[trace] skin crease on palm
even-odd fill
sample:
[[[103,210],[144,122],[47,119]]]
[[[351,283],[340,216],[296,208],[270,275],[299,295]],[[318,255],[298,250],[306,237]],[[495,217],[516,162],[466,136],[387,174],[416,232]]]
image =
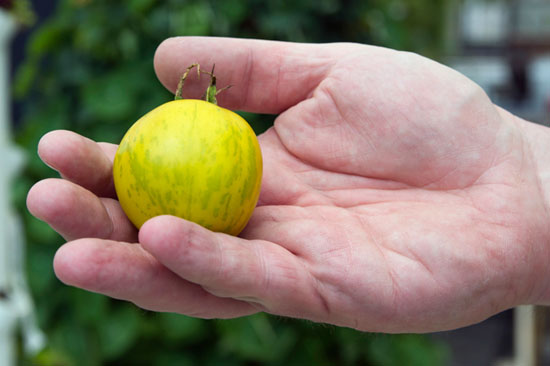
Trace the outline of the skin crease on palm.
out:
[[[54,268],[59,279],[67,284],[129,301],[149,310],[175,312],[203,318],[233,318],[261,311],[375,332],[430,332],[467,326],[518,304],[550,304],[550,129],[520,119],[494,105],[477,85],[453,70],[415,54],[356,44],[307,45],[248,40],[182,37],[163,41],[155,56],[155,69],[161,82],[173,92],[183,69],[195,61],[207,69],[215,62],[219,86],[234,86],[218,96],[220,106],[254,112],[279,114],[273,127],[259,137],[264,161],[264,175],[260,200],[249,224],[239,238],[211,232],[185,220],[167,216],[150,219],[138,233],[127,220],[116,200],[111,177],[111,166],[116,146],[92,141],[68,131],[54,131],[44,136],[37,148],[42,159],[63,177],[38,182],[27,195],[29,212],[48,223],[69,241],[55,255]],[[187,97],[199,98],[207,81],[192,79],[186,84]]]

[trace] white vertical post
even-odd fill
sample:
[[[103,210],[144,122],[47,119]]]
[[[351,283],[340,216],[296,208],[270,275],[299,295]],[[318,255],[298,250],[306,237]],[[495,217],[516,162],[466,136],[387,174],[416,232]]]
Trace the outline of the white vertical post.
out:
[[[45,344],[45,337],[36,324],[33,305],[24,274],[24,247],[23,232],[20,220],[10,205],[10,186],[14,178],[23,162],[23,154],[11,143],[9,103],[10,99],[9,64],[9,43],[15,31],[16,26],[15,21],[7,12],[0,8],[0,366],[12,366],[16,364],[15,355],[15,332],[19,327],[22,331],[25,350],[30,353],[35,353],[41,350]]]
[[[0,290],[3,295],[0,299],[0,365],[11,366],[15,364],[14,331],[16,323],[17,315],[12,306],[9,295],[11,289],[10,282],[9,244],[7,234],[7,222],[9,206],[8,175],[3,172],[4,168],[8,163],[5,159],[5,154],[9,141],[8,137],[9,105],[9,71],[8,58],[9,42],[15,30],[15,22],[11,16],[5,11],[0,8],[0,166],[2,170],[0,174]]]
[[[536,317],[535,306],[531,305],[522,305],[524,306],[519,306],[514,309],[514,330],[515,366],[537,366],[536,343]]]

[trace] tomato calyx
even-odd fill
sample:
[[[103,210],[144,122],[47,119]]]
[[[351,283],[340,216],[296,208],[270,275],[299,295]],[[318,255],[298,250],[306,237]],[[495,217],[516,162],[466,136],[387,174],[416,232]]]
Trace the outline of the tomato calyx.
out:
[[[231,85],[226,86],[218,90],[216,86],[216,77],[214,74],[215,63],[212,67],[212,71],[208,72],[200,69],[200,65],[198,63],[194,63],[189,66],[186,69],[179,81],[176,91],[174,99],[177,100],[183,99],[182,94],[183,87],[186,80],[191,70],[196,67],[198,79],[202,73],[210,76],[210,82],[208,87],[203,97],[207,102],[217,105],[216,96],[221,92],[231,87]]]

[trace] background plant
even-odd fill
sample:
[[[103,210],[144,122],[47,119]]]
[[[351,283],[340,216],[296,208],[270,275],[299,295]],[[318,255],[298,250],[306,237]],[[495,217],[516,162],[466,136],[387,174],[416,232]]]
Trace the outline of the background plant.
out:
[[[16,131],[17,142],[28,152],[28,163],[13,192],[14,200],[25,222],[28,250],[27,260],[29,281],[36,301],[39,320],[49,339],[48,349],[32,359],[22,357],[22,365],[254,365],[442,365],[446,357],[445,349],[423,336],[366,334],[351,330],[260,314],[242,319],[205,321],[179,315],[147,312],[130,304],[62,285],[53,275],[52,256],[64,241],[45,224],[31,217],[25,207],[25,194],[35,181],[57,175],[36,157],[36,145],[43,134],[54,129],[69,129],[96,140],[116,143],[135,120],[150,109],[172,98],[156,79],[153,69],[153,55],[158,44],[165,38],[176,35],[209,35],[243,37],[309,42],[349,41],[374,44],[417,52],[436,59],[441,46],[443,0],[419,0],[414,2],[373,0],[282,0],[192,0],[184,1],[130,0],[114,2],[105,0],[58,0],[56,13],[31,36],[25,61],[18,70],[14,91],[24,113]],[[275,116],[245,114],[258,134],[270,127]]]

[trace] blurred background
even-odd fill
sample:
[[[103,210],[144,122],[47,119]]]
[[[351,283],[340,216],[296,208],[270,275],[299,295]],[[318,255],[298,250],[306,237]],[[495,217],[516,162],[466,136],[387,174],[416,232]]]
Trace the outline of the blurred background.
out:
[[[13,359],[16,365],[163,365],[503,365],[530,366],[529,361],[518,364],[514,344],[533,337],[528,345],[538,356],[537,364],[549,364],[544,311],[529,310],[530,326],[518,342],[518,312],[506,311],[480,324],[455,331],[426,335],[391,335],[373,334],[260,314],[242,319],[206,321],[173,314],[152,313],[126,303],[62,285],[53,275],[52,260],[56,249],[65,242],[53,230],[26,212],[25,195],[36,180],[57,175],[36,157],[38,139],[51,129],[70,129],[95,140],[117,143],[133,122],[150,109],[172,98],[156,79],[152,65],[155,48],[165,38],[177,35],[213,35],[307,42],[358,42],[412,51],[437,60],[460,71],[481,85],[497,104],[533,122],[550,125],[550,3],[544,0],[347,0],[119,0],[0,0],[0,84],[4,83],[4,97],[0,91],[0,189],[0,234],[0,352],[0,362],[8,354],[3,345],[15,344]],[[270,127],[275,116],[243,113],[258,134]]]

